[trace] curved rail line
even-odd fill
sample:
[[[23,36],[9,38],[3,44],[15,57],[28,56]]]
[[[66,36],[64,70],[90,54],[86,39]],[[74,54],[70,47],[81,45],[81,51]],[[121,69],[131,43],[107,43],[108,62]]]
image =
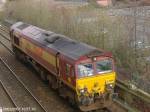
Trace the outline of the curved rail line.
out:
[[[11,96],[6,88],[1,80],[0,79],[0,84],[2,87],[4,91],[12,103],[15,108],[19,107],[17,105]],[[19,112],[18,110],[17,112]]]
[[[0,33],[0,36],[4,38],[8,41],[10,41],[10,38],[7,37]]]
[[[0,29],[1,29],[6,32],[9,33],[9,27],[6,26],[1,23],[0,24]]]
[[[0,29],[6,33],[9,34],[9,33],[8,29],[4,28],[1,24],[0,26]]]
[[[43,110],[44,112],[48,112],[47,111],[43,106],[38,100],[27,87],[20,79],[13,71],[9,66],[2,58],[1,56],[0,59],[0,60],[4,65],[12,74],[14,77],[15,75],[15,77],[22,85],[25,89],[35,100]]]
[[[47,111],[43,106],[38,100],[32,93],[28,88],[20,79],[16,74],[9,66],[5,61],[5,59],[4,61],[2,57],[0,57],[0,61],[2,61],[2,62],[5,66],[12,74],[13,75],[14,75],[16,79],[20,82],[25,89],[35,100],[43,110],[44,112],[48,112]],[[14,52],[9,48],[1,41],[0,40],[0,44],[1,44],[9,51],[11,55],[14,55]],[[6,40],[7,37],[2,34],[0,32],[0,35],[3,35],[3,38],[4,36]]]
[[[13,56],[14,54],[14,52],[9,48],[0,40],[0,44],[2,44]]]
[[[8,41],[10,41],[10,38],[9,38],[1,33],[0,32],[0,36],[4,38]],[[3,29],[5,28],[0,24],[0,30],[1,30],[8,34],[9,36],[9,32]]]

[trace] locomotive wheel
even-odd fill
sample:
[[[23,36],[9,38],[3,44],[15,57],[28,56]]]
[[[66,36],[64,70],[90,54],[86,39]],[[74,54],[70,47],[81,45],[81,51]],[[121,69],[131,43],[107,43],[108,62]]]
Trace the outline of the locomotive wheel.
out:
[[[43,81],[47,81],[47,76],[45,72],[43,71],[45,70],[40,70],[40,76]]]
[[[26,59],[26,55],[17,49],[18,48],[13,47],[13,51],[15,52],[15,58],[21,62],[23,63],[27,63]]]
[[[49,84],[49,85],[52,89],[56,90],[58,88],[57,83],[57,81],[55,77],[48,75],[47,80],[48,78]]]
[[[27,63],[26,56],[26,55],[20,52],[20,58],[21,62],[25,63],[23,64]]]
[[[68,100],[71,106],[75,106],[75,102],[74,98],[68,97]]]
[[[22,60],[20,58],[20,52],[16,49],[18,48],[13,47],[13,50],[15,54],[15,58],[18,60]]]
[[[66,95],[64,90],[66,90],[62,87],[58,88],[59,97],[60,96],[64,98],[66,98]]]
[[[73,108],[78,108],[78,102],[77,98],[78,100],[76,93],[72,92],[71,91],[71,95],[69,95],[68,100],[71,106],[75,107]]]
[[[54,77],[52,80],[52,86],[51,84],[52,89],[56,90],[58,88],[57,85],[57,81]]]
[[[52,88],[52,81],[50,80],[52,80],[50,75],[48,75],[47,78],[49,87]]]

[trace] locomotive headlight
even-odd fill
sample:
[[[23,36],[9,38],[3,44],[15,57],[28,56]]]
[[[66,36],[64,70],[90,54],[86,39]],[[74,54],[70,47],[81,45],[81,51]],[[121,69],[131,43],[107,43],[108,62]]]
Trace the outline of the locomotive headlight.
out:
[[[79,90],[81,94],[84,94],[84,89],[81,89]]]
[[[82,95],[84,95],[88,93],[87,88],[82,88],[84,89],[79,89],[79,93]]]
[[[108,85],[112,88],[113,88],[113,85],[112,84]]]
[[[97,58],[95,57],[90,58],[93,60],[91,61],[97,61]]]
[[[114,86],[111,82],[110,84],[106,84],[106,88],[107,90],[111,90],[115,87]]]

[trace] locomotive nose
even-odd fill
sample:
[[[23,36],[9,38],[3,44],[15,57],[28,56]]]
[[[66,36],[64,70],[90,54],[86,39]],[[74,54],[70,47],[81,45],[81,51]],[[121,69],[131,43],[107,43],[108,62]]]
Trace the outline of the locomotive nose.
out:
[[[101,89],[100,86],[101,85],[97,82],[95,82],[92,89],[93,94],[99,94]]]
[[[84,89],[85,88],[86,88],[88,93],[93,95],[93,94],[97,93],[102,94],[100,93],[105,93],[107,90],[112,89],[114,88],[115,80],[115,73],[108,73],[104,75],[96,75],[92,77],[88,77],[80,79],[77,80],[77,88],[78,92],[80,90],[82,90],[83,93]]]

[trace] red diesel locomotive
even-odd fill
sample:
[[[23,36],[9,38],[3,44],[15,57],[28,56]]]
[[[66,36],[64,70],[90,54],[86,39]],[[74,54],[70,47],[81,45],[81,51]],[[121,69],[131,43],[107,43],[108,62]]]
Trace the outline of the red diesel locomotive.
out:
[[[62,97],[67,98],[71,104],[76,105],[83,111],[88,111],[106,107],[110,101],[110,97],[113,93],[113,91],[115,84],[116,75],[114,67],[114,62],[112,56],[112,54],[98,49],[83,43],[75,41],[63,35],[57,34],[53,32],[47,31],[32,25],[21,22],[18,22],[11,26],[10,34],[13,51],[14,51],[17,58],[22,61],[26,63],[30,63],[34,68],[40,75],[43,80],[47,80],[53,89],[57,89]]]

